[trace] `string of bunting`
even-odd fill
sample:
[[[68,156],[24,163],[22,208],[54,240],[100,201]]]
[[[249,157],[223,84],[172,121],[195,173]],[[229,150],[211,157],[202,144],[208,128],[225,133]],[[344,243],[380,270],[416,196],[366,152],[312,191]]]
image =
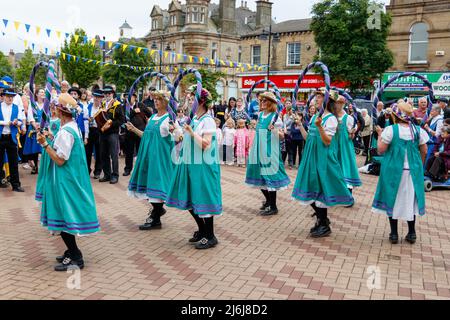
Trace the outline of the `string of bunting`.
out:
[[[255,65],[244,63],[218,59],[213,59],[206,57],[200,57],[182,53],[177,53],[173,51],[157,50],[131,45],[125,43],[103,40],[86,36],[81,37],[80,35],[74,34],[73,38],[77,44],[80,40],[85,44],[89,43],[94,46],[97,44],[103,48],[126,51],[126,50],[135,51],[138,55],[141,54],[147,55],[148,54],[153,57],[157,56],[167,58],[171,57],[174,64],[179,63],[190,63],[237,69],[242,72],[247,71],[262,71],[266,69],[266,66],[262,65]],[[59,40],[64,36],[67,41],[72,34],[35,25],[33,29],[38,37],[44,29],[49,39],[54,33]],[[13,21],[14,28],[17,32],[23,24],[27,33],[30,33],[32,29],[30,24],[23,23],[18,21]],[[8,27],[10,20],[6,19],[2,19],[6,29]],[[27,47],[28,42],[26,39],[25,47]],[[32,43],[33,50],[34,52],[34,43]]]

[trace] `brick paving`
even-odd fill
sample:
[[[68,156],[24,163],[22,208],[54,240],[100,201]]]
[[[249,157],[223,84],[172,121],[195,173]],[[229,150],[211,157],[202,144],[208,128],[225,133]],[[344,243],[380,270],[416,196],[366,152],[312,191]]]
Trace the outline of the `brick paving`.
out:
[[[378,177],[362,175],[364,186],[355,191],[356,204],[352,209],[338,208],[329,210],[333,233],[329,238],[315,240],[308,237],[308,232],[314,221],[309,207],[303,207],[290,199],[293,186],[279,194],[278,201],[280,212],[277,216],[265,218],[256,215],[262,199],[259,192],[244,186],[245,169],[236,167],[223,167],[222,176],[224,215],[216,220],[216,233],[220,243],[217,248],[199,252],[186,242],[195,230],[195,224],[190,215],[171,208],[163,218],[163,230],[140,232],[137,227],[147,217],[148,203],[128,198],[126,192],[128,179],[121,177],[119,185],[93,183],[102,230],[100,234],[79,239],[79,243],[85,257],[86,267],[81,273],[81,289],[67,289],[67,282],[73,274],[53,272],[54,258],[65,250],[60,237],[52,237],[39,223],[39,208],[33,197],[35,177],[21,169],[21,177],[26,194],[13,194],[8,190],[0,189],[0,299],[195,299],[333,299],[407,299],[450,299],[450,192],[445,190],[427,193],[427,215],[417,222],[418,242],[412,246],[404,241],[397,245],[391,245],[388,240],[389,228],[386,216],[371,214],[370,207]],[[379,287],[372,289],[367,284],[370,277],[375,278],[371,270],[379,270]],[[399,229],[402,238],[408,233],[406,223],[401,223]],[[287,171],[294,182],[297,171]]]

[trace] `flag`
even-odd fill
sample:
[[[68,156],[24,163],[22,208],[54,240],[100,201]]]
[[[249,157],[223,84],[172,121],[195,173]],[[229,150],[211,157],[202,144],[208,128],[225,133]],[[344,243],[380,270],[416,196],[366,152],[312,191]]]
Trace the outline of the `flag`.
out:
[[[51,34],[51,30],[50,29],[46,29],[46,31],[49,38]]]
[[[5,29],[7,27],[9,20],[5,19],[3,19],[3,22],[5,26]]]
[[[4,158],[4,163],[3,168],[5,172],[5,178],[8,178],[10,175],[9,167],[9,163],[8,158],[6,153],[5,151]]]
[[[14,21],[14,25],[17,32],[19,28],[21,23],[17,21]]]
[[[123,44],[122,47],[122,51],[124,52],[128,46],[129,45]]]
[[[78,43],[79,37],[79,35],[77,34],[74,35],[75,43]]]
[[[137,54],[141,54],[140,53],[142,50],[141,46],[140,48],[139,46],[137,49]]]
[[[29,33],[30,29],[31,26],[29,24],[25,24],[25,26],[27,33]]]
[[[37,26],[36,27],[36,32],[37,36],[39,36],[41,31],[41,27]]]
[[[61,31],[56,31],[57,37],[59,40],[61,36]]]

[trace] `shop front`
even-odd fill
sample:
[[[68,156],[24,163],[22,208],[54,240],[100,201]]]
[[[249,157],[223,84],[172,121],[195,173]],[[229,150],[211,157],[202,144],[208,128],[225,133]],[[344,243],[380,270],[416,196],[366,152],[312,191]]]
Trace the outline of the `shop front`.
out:
[[[299,90],[299,94],[297,98],[298,106],[302,106],[306,105],[309,96],[316,90],[322,87],[326,87],[322,74],[309,74],[304,77]],[[282,74],[274,74],[270,76],[270,80],[277,86],[280,91],[282,98],[287,98],[292,99],[293,93],[300,74],[298,73],[292,74],[284,73]],[[266,75],[260,74],[245,74],[240,77],[241,79],[240,88],[243,93],[247,94],[253,85],[260,80],[266,79]],[[254,92],[262,92],[266,90],[267,86],[266,84],[260,84],[255,90]],[[331,85],[341,88],[346,88],[346,83],[342,82],[336,82]]]

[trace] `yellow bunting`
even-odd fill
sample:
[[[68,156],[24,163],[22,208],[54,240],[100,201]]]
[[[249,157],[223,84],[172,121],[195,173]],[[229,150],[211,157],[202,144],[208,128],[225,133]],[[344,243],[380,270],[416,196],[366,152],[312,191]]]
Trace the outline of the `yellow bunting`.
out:
[[[129,45],[123,44],[122,47],[122,51],[124,52],[128,46]]]
[[[96,42],[96,39],[95,38],[91,40],[91,45],[94,46],[95,46]]]
[[[66,60],[66,54],[64,53],[62,53],[63,60]]]
[[[26,40],[24,40],[24,44],[25,50],[28,46],[28,41]]]
[[[61,31],[56,31],[57,38],[60,39],[61,35]]]
[[[164,53],[164,57],[167,58],[169,54],[169,52],[165,51]]]
[[[40,26],[36,26],[36,32],[37,36],[39,36],[41,31],[41,27]]]
[[[140,53],[142,50],[141,46],[140,48],[139,46],[137,49],[137,54],[141,54]]]
[[[79,43],[78,42],[80,36],[77,34],[74,35],[75,43]]]
[[[17,21],[14,21],[14,25],[17,32],[19,28],[21,24],[21,23]]]
[[[189,60],[192,64],[193,60],[193,56],[189,56]]]
[[[154,55],[154,54],[156,51],[155,50],[151,50],[150,53],[150,55]]]
[[[108,41],[108,46],[110,50],[113,44],[113,42],[112,41]]]
[[[203,56],[202,58],[201,56],[199,60],[200,64],[203,64],[204,60]]]

